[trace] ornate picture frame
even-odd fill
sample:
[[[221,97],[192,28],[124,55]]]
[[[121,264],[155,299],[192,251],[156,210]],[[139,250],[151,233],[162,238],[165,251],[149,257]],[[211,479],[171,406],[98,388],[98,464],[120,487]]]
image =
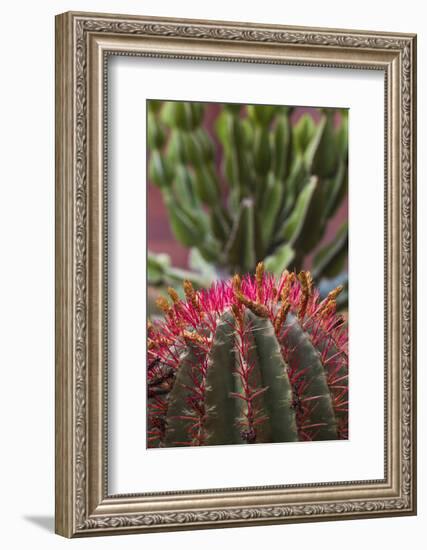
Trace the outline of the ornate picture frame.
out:
[[[56,511],[56,533],[67,537],[208,528],[407,515],[416,514],[416,89],[416,36],[409,34],[262,25],[231,22],[203,21],[69,12],[56,17]],[[254,63],[375,70],[384,72],[385,85],[384,108],[385,131],[384,150],[385,176],[385,367],[385,421],[384,478],[355,481],[138,494],[114,495],[108,494],[108,433],[106,307],[106,167],[107,59],[111,55]]]

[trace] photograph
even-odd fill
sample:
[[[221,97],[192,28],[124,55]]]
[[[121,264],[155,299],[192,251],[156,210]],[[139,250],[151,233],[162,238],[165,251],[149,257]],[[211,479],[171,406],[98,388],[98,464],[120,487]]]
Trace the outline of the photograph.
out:
[[[348,285],[348,145],[349,109],[344,108],[161,100],[146,100],[147,185],[147,352],[146,371],[147,393],[147,448],[348,440],[349,436]]]

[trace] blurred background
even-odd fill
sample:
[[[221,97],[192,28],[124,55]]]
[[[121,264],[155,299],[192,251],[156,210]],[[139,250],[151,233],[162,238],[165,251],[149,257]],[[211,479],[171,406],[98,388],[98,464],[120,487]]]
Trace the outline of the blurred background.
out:
[[[267,269],[279,275],[285,269],[310,269],[323,295],[340,283],[346,287],[339,304],[342,310],[347,308],[348,290],[347,264],[348,253],[348,113],[346,109],[161,101],[148,101],[147,131],[148,153],[148,204],[147,221],[149,261],[148,266],[150,313],[154,313],[153,302],[169,285],[179,289],[184,278],[190,278],[196,286],[209,286],[213,280],[228,277],[236,272],[253,272],[258,261],[265,261]]]

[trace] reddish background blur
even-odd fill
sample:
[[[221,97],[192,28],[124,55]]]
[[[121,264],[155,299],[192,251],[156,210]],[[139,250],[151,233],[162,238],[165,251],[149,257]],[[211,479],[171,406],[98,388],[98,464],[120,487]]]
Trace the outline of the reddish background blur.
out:
[[[156,186],[149,184],[148,191],[148,249],[155,253],[165,253],[171,256],[172,263],[175,267],[188,268],[188,260],[189,250],[176,241],[170,229],[167,213],[163,203],[161,192]],[[214,130],[214,123],[220,109],[220,104],[211,103],[206,107],[203,125],[216,145],[216,166],[220,176],[221,153],[222,149]],[[343,201],[336,214],[328,223],[323,239],[318,248],[332,240],[339,227],[348,217],[348,195]],[[309,113],[317,123],[321,115],[316,108],[303,107],[295,109],[292,118],[294,124],[305,113]],[[316,249],[310,255],[305,258],[305,268],[310,268]]]

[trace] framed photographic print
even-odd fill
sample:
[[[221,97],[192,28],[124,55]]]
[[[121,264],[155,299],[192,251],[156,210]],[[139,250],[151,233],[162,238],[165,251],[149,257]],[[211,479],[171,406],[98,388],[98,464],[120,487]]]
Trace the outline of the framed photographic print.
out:
[[[415,341],[416,288],[415,177],[416,39],[414,35],[68,12],[56,19],[56,532],[67,537],[416,514]]]

